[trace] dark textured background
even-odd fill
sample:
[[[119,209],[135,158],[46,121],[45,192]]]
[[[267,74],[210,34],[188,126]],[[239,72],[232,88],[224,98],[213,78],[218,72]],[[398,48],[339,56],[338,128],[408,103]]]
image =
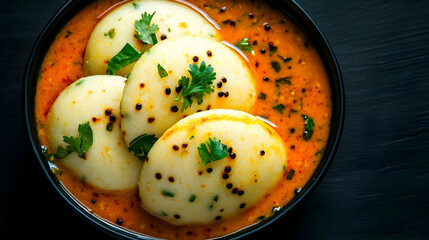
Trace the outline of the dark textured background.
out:
[[[315,21],[326,35],[339,61],[343,74],[346,93],[346,119],[341,144],[330,170],[314,193],[297,209],[247,239],[273,238],[308,239],[429,239],[429,9],[429,1],[417,0],[296,0]],[[63,238],[104,239],[109,237],[88,224],[68,208],[45,177],[26,140],[22,114],[21,91],[23,71],[32,46],[43,27],[64,1],[52,0],[20,0],[10,1],[0,0],[0,107],[0,162],[0,240],[15,234],[15,238],[59,239]]]

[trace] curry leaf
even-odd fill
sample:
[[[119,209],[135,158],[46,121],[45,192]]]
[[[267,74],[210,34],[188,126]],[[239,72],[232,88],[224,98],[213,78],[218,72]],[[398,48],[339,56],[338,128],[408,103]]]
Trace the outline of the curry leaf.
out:
[[[118,71],[124,67],[136,61],[140,58],[142,54],[135,50],[128,42],[121,50],[119,53],[109,60],[108,65],[106,72],[106,74],[113,75]]]
[[[109,60],[106,72],[106,74],[113,75],[118,71],[124,67],[138,60],[142,55],[144,51],[146,44],[156,45],[157,41],[155,33],[160,28],[155,24],[149,25],[155,13],[149,14],[146,12],[141,15],[141,19],[136,21],[134,25],[135,26],[136,34],[134,34],[134,37],[142,42],[143,42],[142,52],[140,53],[136,50],[128,43],[121,49],[121,51]],[[135,7],[138,6],[136,3]]]
[[[142,134],[130,142],[129,147],[129,152],[133,152],[136,157],[143,161],[146,159],[147,155],[157,140],[157,139],[154,135]]]

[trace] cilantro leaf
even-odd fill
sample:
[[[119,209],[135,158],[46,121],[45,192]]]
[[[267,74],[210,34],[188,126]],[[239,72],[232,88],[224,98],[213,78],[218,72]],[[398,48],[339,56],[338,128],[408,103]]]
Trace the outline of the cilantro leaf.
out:
[[[128,152],[133,152],[136,157],[143,161],[146,159],[147,155],[157,140],[158,138],[155,137],[155,135],[142,134],[130,142],[128,150],[130,151]]]
[[[276,79],[275,82],[276,84],[280,84],[291,85],[291,81],[289,80],[293,77],[284,77],[282,78]]]
[[[158,73],[161,78],[167,77],[168,75],[167,71],[158,63],[157,70],[158,68]]]
[[[142,19],[135,21],[134,27],[135,25],[136,34],[134,34],[134,37],[143,42],[142,52],[140,53],[136,50],[128,43],[121,49],[121,51],[109,60],[106,72],[106,74],[110,75],[114,75],[118,71],[124,67],[136,61],[143,55],[146,44],[156,45],[157,41],[155,33],[160,28],[155,24],[149,25],[155,13],[151,14],[145,13],[141,15]]]
[[[316,158],[318,156],[323,156],[326,148],[326,146],[324,146],[324,147],[315,153]]]
[[[175,99],[175,101],[179,101],[179,99],[182,103],[181,112],[182,112],[192,105],[193,101],[191,98],[192,97],[183,97],[183,99],[180,99],[180,95],[184,95],[183,94],[181,90],[178,95]],[[182,76],[180,80],[179,79],[178,83],[180,87],[181,85],[183,90],[183,86],[189,87],[189,83],[190,79],[188,77]]]
[[[280,68],[280,64],[276,61],[271,61],[271,65],[272,67],[277,73],[280,72],[281,66]]]
[[[271,57],[271,55],[276,53],[277,51],[277,47],[270,43],[269,47],[270,55]]]
[[[54,158],[62,159],[66,157],[69,153],[66,149],[60,146],[58,146],[57,151],[54,156],[56,157]]]
[[[46,160],[51,161],[55,160],[54,159],[54,154],[49,154],[48,152],[48,148],[46,146],[42,145],[41,148],[41,152],[44,156]]]
[[[109,60],[106,72],[106,74],[110,75],[114,75],[118,71],[124,67],[136,61],[140,58],[142,54],[135,50],[128,42],[121,50],[119,53]]]
[[[106,131],[111,132],[112,132],[113,128],[112,130],[113,123],[112,122],[108,122],[110,123],[107,123],[106,127]]]
[[[283,104],[279,104],[275,106],[272,108],[282,114],[285,108],[286,108]]]
[[[163,190],[162,193],[163,196],[170,197],[174,197],[175,193],[171,191],[165,190]]]
[[[80,156],[82,156],[84,152],[80,148],[82,141],[80,138],[71,136],[63,136],[63,141],[69,144],[66,148],[67,152],[72,153],[70,152],[75,152]]]
[[[246,52],[251,52],[253,49],[252,45],[249,42],[248,38],[243,38],[243,39],[235,44],[235,46],[236,46],[240,49]]]
[[[87,152],[92,145],[93,143],[93,133],[91,128],[89,122],[84,123],[86,124],[80,124],[78,128],[79,135],[81,140],[81,149],[84,153]]]
[[[180,100],[182,103],[181,113],[182,112],[192,105],[193,101],[197,101],[198,106],[203,102],[203,96],[207,94],[211,94],[214,90],[213,80],[215,80],[216,73],[212,71],[215,70],[210,65],[206,66],[206,62],[202,61],[199,68],[195,63],[189,65],[190,69],[188,71],[192,78],[192,82],[188,77],[182,76],[178,83],[182,88],[175,100],[178,101]]]
[[[139,9],[140,5],[133,2],[132,5],[133,5],[135,9]]]
[[[214,161],[220,160],[228,156],[227,146],[219,141],[214,137],[213,139],[209,138],[209,141],[204,142],[206,143],[201,143],[199,147],[197,148],[200,156],[202,160],[201,164],[204,166]]]
[[[81,159],[93,144],[93,134],[89,121],[83,124],[79,124],[78,129],[79,137],[67,136],[63,136],[63,141],[69,144],[64,148],[60,146],[57,149],[57,153],[53,156],[60,159],[64,158],[69,154],[73,152],[76,152]]]
[[[194,202],[196,198],[196,194],[192,194],[189,198],[188,201],[192,203],[193,202]]]
[[[157,41],[155,33],[158,29],[159,31],[158,25],[154,24],[150,25],[150,23],[153,17],[156,12],[151,13],[153,14],[148,14],[146,11],[145,13],[141,15],[142,19],[135,21],[134,27],[135,25],[136,34],[133,36],[144,43],[154,45],[158,42]]]
[[[292,60],[292,58],[290,57],[285,57],[284,59],[283,57],[283,62],[286,63]]]
[[[306,141],[310,139],[311,139],[313,133],[314,123],[312,118],[306,115],[302,115],[302,116],[304,120],[305,125],[305,129],[303,133],[303,136]]]
[[[53,161],[54,157],[58,159],[62,159],[68,156],[71,152],[76,152],[81,159],[88,150],[89,150],[93,143],[93,133],[88,121],[83,124],[79,124],[78,129],[79,137],[67,136],[63,136],[63,141],[68,144],[65,148],[59,145],[55,154],[48,153],[48,147],[41,145],[41,151],[45,158],[49,161]]]
[[[266,96],[267,96],[265,93],[261,92],[259,92],[258,98],[262,100],[266,100]]]
[[[108,36],[110,39],[114,39],[116,32],[117,31],[116,28],[113,28],[111,29],[107,32],[104,33],[104,36]]]
[[[290,170],[287,175],[286,178],[288,180],[292,180],[293,176],[294,176],[295,170],[294,169],[290,169]]]

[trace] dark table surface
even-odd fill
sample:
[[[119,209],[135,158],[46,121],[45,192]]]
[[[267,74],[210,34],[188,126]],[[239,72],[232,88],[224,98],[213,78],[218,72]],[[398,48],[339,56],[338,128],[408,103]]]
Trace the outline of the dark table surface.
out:
[[[273,224],[253,235],[247,239],[259,239],[266,236],[293,239],[429,239],[429,0],[360,0],[297,0],[324,32],[336,55],[343,73],[346,95],[346,118],[341,144],[331,167],[316,191],[299,207]],[[56,0],[27,0],[5,1],[0,2],[0,63],[1,69],[0,86],[1,118],[0,131],[0,239],[11,238],[24,238],[57,239],[61,238],[108,239],[107,235],[88,224],[65,204],[48,181],[30,149],[23,123],[21,93],[23,71],[32,46],[40,32],[49,19],[64,2]]]

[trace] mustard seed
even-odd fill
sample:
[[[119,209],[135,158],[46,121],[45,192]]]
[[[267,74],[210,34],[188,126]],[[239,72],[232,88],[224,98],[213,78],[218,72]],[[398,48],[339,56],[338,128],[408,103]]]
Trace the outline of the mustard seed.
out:
[[[168,95],[172,94],[171,93],[171,89],[167,87],[165,90],[165,94]]]
[[[141,103],[137,103],[135,107],[137,111],[138,110],[141,110],[142,108],[142,104]]]

